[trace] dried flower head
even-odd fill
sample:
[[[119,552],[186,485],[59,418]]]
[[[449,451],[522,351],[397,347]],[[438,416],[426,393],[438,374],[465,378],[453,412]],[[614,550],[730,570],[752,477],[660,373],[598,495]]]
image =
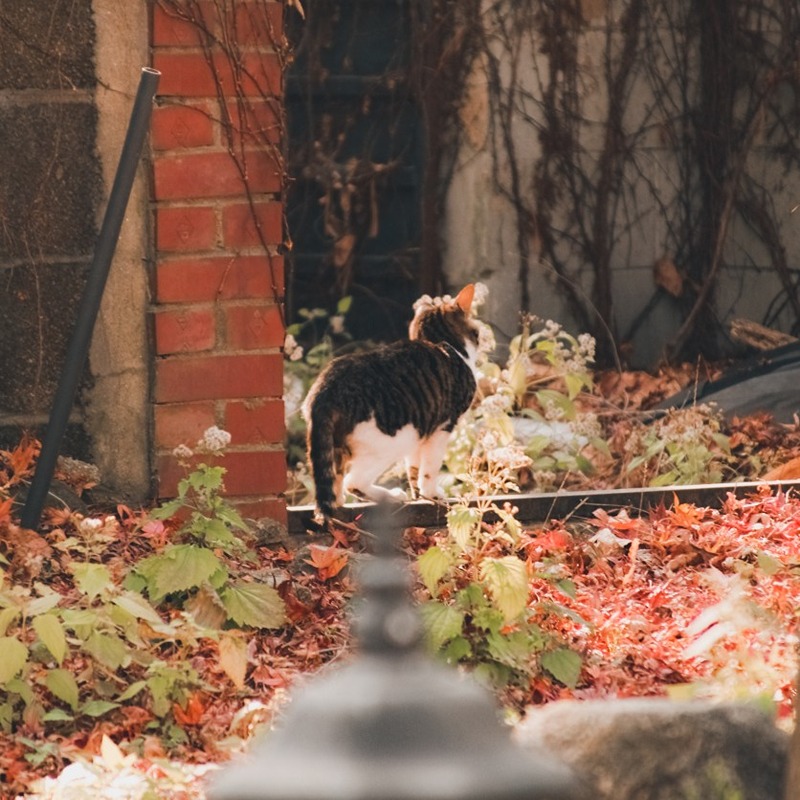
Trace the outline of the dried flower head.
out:
[[[199,452],[215,454],[222,452],[230,445],[231,439],[231,434],[215,425],[208,428],[198,442],[195,449]]]

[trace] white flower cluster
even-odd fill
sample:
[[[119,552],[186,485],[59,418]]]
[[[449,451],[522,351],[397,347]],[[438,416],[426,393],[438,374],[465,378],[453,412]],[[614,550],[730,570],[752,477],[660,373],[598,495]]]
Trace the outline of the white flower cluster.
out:
[[[85,538],[89,540],[106,539],[113,539],[118,530],[118,524],[117,519],[113,516],[109,515],[103,518],[89,517],[81,519],[77,525],[78,532]]]
[[[212,453],[218,453],[225,450],[230,444],[232,438],[230,433],[214,425],[205,430],[201,439],[197,441],[196,449],[199,452]]]
[[[513,408],[514,402],[513,393],[501,390],[495,393],[487,396],[480,402],[480,410],[484,416],[491,416],[510,413]]]
[[[505,470],[516,470],[530,466],[532,463],[532,459],[526,455],[522,447],[516,444],[510,444],[493,448],[487,451],[487,458],[490,468],[499,468]]]
[[[192,457],[194,453],[186,444],[181,444],[173,449],[172,454],[174,457],[180,461],[184,461]]]
[[[547,351],[549,360],[555,365],[559,365],[567,373],[580,373],[588,371],[588,365],[594,362],[596,351],[596,342],[593,336],[587,333],[580,334],[576,339],[565,332],[560,324],[552,320],[546,320],[541,330],[534,334],[531,338],[531,344],[535,346],[536,342],[547,342],[551,343]]]
[[[206,429],[201,437],[196,444],[194,450],[186,445],[181,444],[174,448],[172,452],[173,456],[180,461],[186,461],[197,453],[209,454],[213,455],[220,454],[230,445],[232,437],[230,433],[215,425]]]

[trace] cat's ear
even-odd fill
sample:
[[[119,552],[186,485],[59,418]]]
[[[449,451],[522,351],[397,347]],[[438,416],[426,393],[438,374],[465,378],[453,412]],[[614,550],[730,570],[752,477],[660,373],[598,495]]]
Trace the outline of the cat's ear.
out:
[[[467,284],[459,293],[455,299],[455,303],[464,313],[468,315],[473,301],[475,290],[475,284]]]

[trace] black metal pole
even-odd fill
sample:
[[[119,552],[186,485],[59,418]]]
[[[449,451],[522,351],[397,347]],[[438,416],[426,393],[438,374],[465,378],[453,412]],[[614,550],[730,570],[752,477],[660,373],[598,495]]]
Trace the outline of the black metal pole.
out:
[[[37,527],[52,478],[60,447],[86,360],[105,285],[121,228],[144,141],[149,128],[152,106],[160,75],[155,69],[143,68],[118,166],[100,231],[76,323],[72,334],[36,468],[21,517],[21,523],[24,528],[33,529]]]

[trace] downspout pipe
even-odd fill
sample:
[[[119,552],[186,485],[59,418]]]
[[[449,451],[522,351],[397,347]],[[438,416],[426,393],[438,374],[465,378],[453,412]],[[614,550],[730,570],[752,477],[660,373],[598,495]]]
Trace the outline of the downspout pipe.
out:
[[[52,479],[61,444],[75,399],[77,388],[85,366],[93,332],[108,275],[146,136],[149,130],[152,107],[161,72],[150,68],[143,68],[126,135],[98,238],[87,281],[79,308],[78,316],[69,345],[42,445],[41,451],[21,516],[21,527],[33,530],[37,528]]]

